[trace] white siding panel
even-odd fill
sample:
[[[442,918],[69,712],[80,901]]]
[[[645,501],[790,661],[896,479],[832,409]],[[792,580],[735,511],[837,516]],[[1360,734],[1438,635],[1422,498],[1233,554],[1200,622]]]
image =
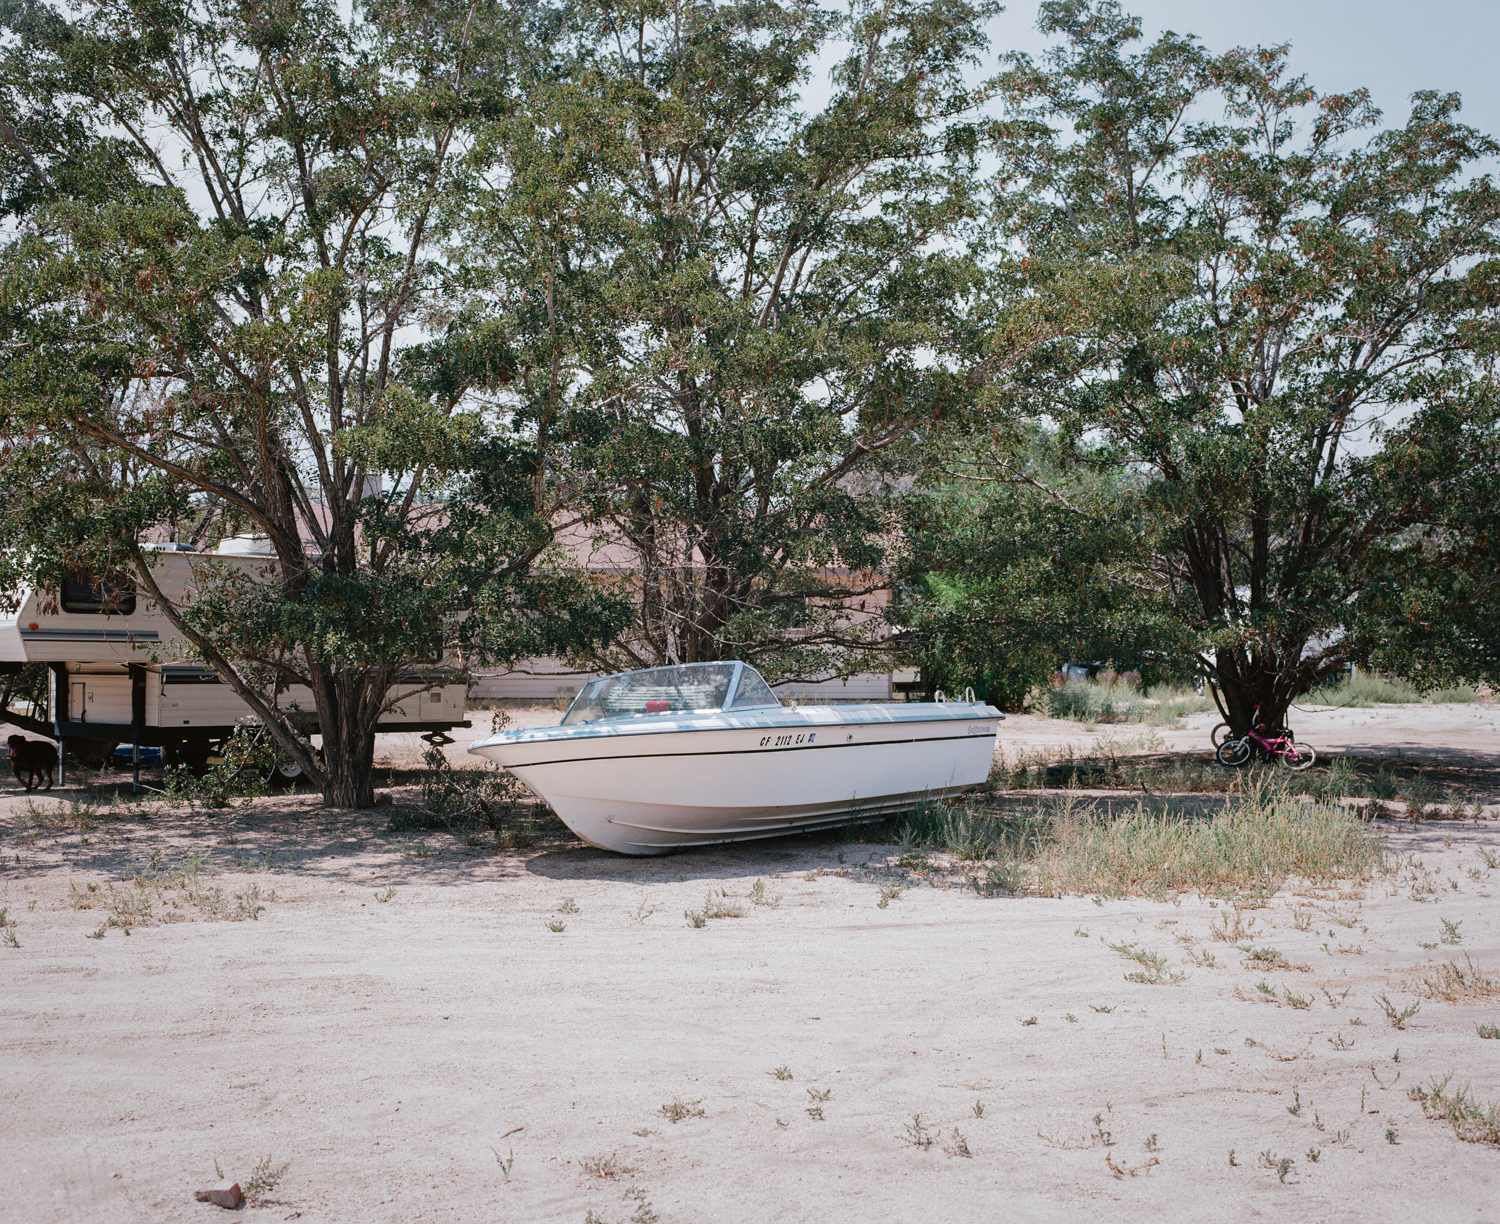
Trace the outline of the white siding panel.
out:
[[[784,702],[793,701],[812,703],[827,701],[838,702],[886,702],[892,699],[892,675],[888,672],[856,674],[844,680],[834,679],[811,684],[791,683],[778,687],[775,691]]]
[[[128,675],[75,675],[69,678],[74,681],[83,681],[85,685],[84,721],[96,723],[130,723],[132,719],[131,702],[131,681]]]
[[[599,673],[582,673],[570,671],[563,662],[553,659],[532,659],[523,661],[513,670],[477,674],[470,690],[471,697],[480,700],[528,700],[543,704],[549,703],[559,696],[559,689],[566,690],[570,700],[586,680]]]
[[[168,683],[160,687],[158,726],[164,728],[188,726],[231,726],[250,713],[248,706],[229,686],[222,683]]]

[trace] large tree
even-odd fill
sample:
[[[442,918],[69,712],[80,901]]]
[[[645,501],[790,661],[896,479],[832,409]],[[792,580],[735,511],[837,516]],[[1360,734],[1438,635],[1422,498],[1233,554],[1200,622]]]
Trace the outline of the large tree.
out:
[[[1141,25],[1110,0],[1059,0],[1041,5],[1040,27],[1059,43],[1039,60],[1013,54],[995,85],[1007,111],[996,132],[996,226],[1014,245],[1024,292],[1071,312],[1070,336],[1041,352],[1024,373],[1022,394],[992,397],[964,448],[983,473],[1049,508],[1057,531],[1098,538],[1098,505],[1069,514],[1067,484],[1026,465],[1026,419],[1045,418],[1064,464],[1123,472],[1110,513],[1117,546],[1098,563],[1118,578],[1122,607],[1171,612],[1161,639],[1189,644],[1222,693],[1231,724],[1243,731],[1257,705],[1274,726],[1295,696],[1353,662],[1380,661],[1433,682],[1492,672],[1498,559],[1493,507],[1500,488],[1500,437],[1495,430],[1493,372],[1500,287],[1500,195],[1476,167],[1500,147],[1460,121],[1457,95],[1417,93],[1405,124],[1385,128],[1364,92],[1325,96],[1289,72],[1286,46],[1210,54],[1193,39],[1170,34],[1141,47]]]
[[[993,437],[967,451],[953,445],[935,446],[919,486],[904,502],[902,569],[889,615],[900,627],[892,643],[919,663],[925,687],[955,693],[972,686],[981,698],[1003,709],[1018,709],[1068,661],[1112,662],[1119,670],[1140,666],[1152,681],[1186,678],[1185,654],[1194,643],[1168,593],[1141,582],[1135,566],[1143,540],[1141,524],[1120,511],[1134,494],[1135,477],[1124,465],[1075,462],[1072,441],[1031,423],[1006,441],[998,454]]]
[[[37,0],[7,4],[0,64],[0,191],[8,230],[0,264],[0,503],[11,575],[55,584],[67,569],[130,575],[338,806],[372,804],[373,733],[397,673],[443,646],[494,660],[597,643],[617,627],[625,606],[547,561],[560,501],[537,437],[487,400],[515,372],[514,354],[493,322],[462,313],[462,273],[439,258],[453,219],[445,210],[477,121],[502,114],[529,85],[557,23],[546,8],[466,2],[340,6],[303,0],[86,0],[72,16]],[[207,543],[237,530],[266,536],[275,556],[258,576],[201,565],[195,601],[158,589],[143,541],[189,531]],[[275,695],[293,682],[312,689],[322,734],[321,757]]]
[[[989,346],[979,218],[980,101],[965,80],[984,45],[982,26],[994,5],[966,0],[884,0],[835,11],[808,0],[722,5],[666,0],[581,7],[566,35],[567,68],[484,133],[504,154],[479,159],[509,172],[470,180],[476,248],[465,261],[491,261],[491,288],[475,292],[514,337],[519,363],[511,403],[578,487],[588,543],[603,566],[623,572],[639,603],[635,624],[594,661],[628,666],[737,657],[755,661],[779,678],[852,670],[883,631],[871,597],[885,586],[894,522],[888,494],[910,456],[891,458],[919,434],[941,428],[1002,372],[1015,345]],[[818,63],[828,63],[827,79],[808,85]]]

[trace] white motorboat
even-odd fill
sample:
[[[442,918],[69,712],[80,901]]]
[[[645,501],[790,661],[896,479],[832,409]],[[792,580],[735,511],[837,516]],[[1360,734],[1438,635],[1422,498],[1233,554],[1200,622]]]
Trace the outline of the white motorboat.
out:
[[[909,807],[920,798],[953,796],[987,779],[1001,712],[974,701],[784,707],[754,667],[734,661],[653,668],[602,677],[585,685],[559,726],[505,731],[474,742],[468,751],[496,762],[517,776],[584,841],[597,847],[632,855],[653,855],[693,846],[748,840],[820,828]]]

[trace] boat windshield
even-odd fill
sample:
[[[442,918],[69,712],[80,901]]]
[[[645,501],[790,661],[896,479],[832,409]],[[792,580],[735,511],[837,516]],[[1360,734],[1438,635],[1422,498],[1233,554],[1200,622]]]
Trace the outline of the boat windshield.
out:
[[[562,726],[648,715],[779,707],[780,703],[755,669],[737,663],[727,662],[673,666],[621,673],[592,681],[583,688],[563,719]]]

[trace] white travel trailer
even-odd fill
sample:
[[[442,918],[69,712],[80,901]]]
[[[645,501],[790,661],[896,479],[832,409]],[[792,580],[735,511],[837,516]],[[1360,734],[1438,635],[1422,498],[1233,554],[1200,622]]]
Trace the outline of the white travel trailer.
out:
[[[48,679],[39,701],[12,702],[8,686],[0,703],[0,721],[57,740],[72,757],[91,762],[103,761],[119,743],[161,748],[168,763],[203,764],[251,713],[245,702],[210,669],[184,662],[186,643],[152,600],[126,582],[112,586],[85,578],[64,583],[61,591],[23,591],[15,613],[0,612],[0,675],[16,676],[26,664],[46,664]],[[393,703],[378,725],[383,732],[419,732],[434,743],[452,742],[445,732],[471,726],[464,718],[468,684],[453,670],[436,665],[401,675],[392,694]],[[190,597],[196,565],[223,563],[254,569],[267,564],[266,547],[258,540],[239,536],[226,542],[213,554],[199,554],[178,545],[157,546],[151,573],[164,593],[175,600]],[[298,685],[277,696],[279,706],[305,711],[316,734],[316,709],[310,690]]]

